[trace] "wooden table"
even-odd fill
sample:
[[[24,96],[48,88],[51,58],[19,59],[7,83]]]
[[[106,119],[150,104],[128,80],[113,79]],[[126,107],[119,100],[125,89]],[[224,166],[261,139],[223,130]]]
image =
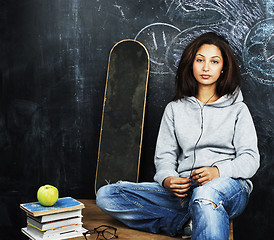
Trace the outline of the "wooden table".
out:
[[[85,207],[83,210],[83,227],[87,229],[91,230],[101,225],[109,225],[114,227],[118,229],[117,230],[118,240],[128,240],[126,239],[135,240],[166,240],[183,239],[179,237],[173,238],[163,234],[153,234],[131,229],[126,226],[112,217],[106,214],[99,209],[96,205],[95,200],[84,200],[80,199],[81,202],[84,203]],[[85,238],[81,238],[77,237],[79,238],[73,238],[78,240],[82,239],[83,240]]]
[[[131,229],[126,226],[112,217],[106,214],[99,209],[96,205],[95,200],[78,200],[84,203],[85,207],[83,210],[83,227],[87,229],[91,230],[101,225],[109,225],[117,228],[117,234],[120,240],[128,240],[126,239],[135,240],[166,240],[183,239],[179,237],[170,237],[166,235],[162,234],[153,234]],[[233,240],[233,228],[232,221],[230,221],[230,230],[229,228],[230,233],[229,240]],[[77,237],[76,240],[83,240],[84,238]]]

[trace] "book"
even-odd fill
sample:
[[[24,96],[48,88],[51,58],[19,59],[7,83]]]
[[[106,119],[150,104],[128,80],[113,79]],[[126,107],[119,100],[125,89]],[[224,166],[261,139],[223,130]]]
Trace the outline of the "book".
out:
[[[35,228],[30,225],[27,226],[26,231],[30,234],[37,238],[38,237],[42,239],[47,239],[60,238],[60,237],[68,234],[77,233],[81,233],[86,229],[82,228],[82,224],[78,224],[80,225],[68,226],[62,227],[46,231],[41,231]]]
[[[83,232],[88,231],[82,227],[82,209],[84,208],[84,204],[70,197],[66,197],[64,198],[59,198],[56,203],[52,207],[48,207],[42,206],[39,202],[35,202],[20,204],[20,208],[26,212],[27,218],[27,227],[21,229],[21,231],[31,239],[35,240],[52,239],[52,240],[57,239],[56,240],[72,238],[82,236]]]
[[[21,229],[22,232],[31,239],[34,240],[42,240],[46,239],[55,240],[59,240],[72,238],[79,237],[83,236],[82,233],[87,231],[88,230],[82,227],[78,229],[67,229],[66,231],[60,232],[55,232],[57,233],[53,235],[49,235],[48,237],[43,235],[43,236],[40,235],[36,232],[32,230],[28,229],[28,227],[26,227]]]
[[[82,216],[82,209],[79,209],[75,210],[64,212],[52,214],[50,214],[42,216],[35,217],[32,215],[28,213],[27,212],[27,217],[30,217],[41,223],[53,221],[64,219],[66,219],[79,216],[79,217]]]
[[[31,217],[27,217],[27,224],[32,226],[33,227],[39,229],[37,230],[45,231],[62,227],[66,226],[82,224],[82,216],[80,217],[75,217],[67,219],[63,219],[55,221],[48,222],[42,223],[41,223],[37,221],[33,218]]]
[[[35,202],[29,203],[20,204],[20,208],[29,214],[35,217],[64,212],[80,209],[84,209],[84,204],[70,197],[67,197],[63,198],[59,198],[55,204],[53,206],[49,207],[42,206],[39,202]]]

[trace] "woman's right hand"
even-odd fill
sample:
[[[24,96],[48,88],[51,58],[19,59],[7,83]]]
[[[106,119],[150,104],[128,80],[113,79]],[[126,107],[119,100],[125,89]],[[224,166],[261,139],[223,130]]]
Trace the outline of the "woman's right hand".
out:
[[[191,184],[191,180],[188,176],[188,178],[175,177],[172,176],[165,178],[163,182],[163,186],[167,189],[171,191],[174,195],[178,197],[183,198],[187,196],[187,193],[186,193],[189,189]]]

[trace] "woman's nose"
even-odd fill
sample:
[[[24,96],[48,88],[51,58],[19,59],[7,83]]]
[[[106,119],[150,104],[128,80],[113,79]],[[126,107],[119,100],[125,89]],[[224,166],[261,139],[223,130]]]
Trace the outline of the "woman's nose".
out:
[[[205,61],[203,67],[203,71],[208,71],[209,69],[209,63]]]

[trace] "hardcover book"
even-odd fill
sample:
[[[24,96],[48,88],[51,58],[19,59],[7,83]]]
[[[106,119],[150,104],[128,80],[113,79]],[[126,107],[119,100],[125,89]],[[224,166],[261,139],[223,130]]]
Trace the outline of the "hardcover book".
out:
[[[32,215],[28,213],[27,212],[27,217],[28,217],[32,218],[41,223],[43,223],[53,221],[59,220],[64,219],[62,220],[74,217],[81,217],[82,215],[82,209],[78,209],[76,210],[75,210],[64,212],[52,214],[41,216],[35,217]]]
[[[27,220],[28,225],[30,225],[35,228],[36,228],[41,231],[45,231],[62,227],[66,226],[82,224],[82,217],[75,217],[67,219],[54,221],[49,222],[41,223],[37,221],[33,218],[28,217]]]
[[[67,226],[51,230],[45,231],[41,231],[29,225],[28,224],[27,228],[22,229],[23,232],[27,232],[29,237],[30,234],[33,238],[38,239],[62,239],[63,237],[72,236],[82,236],[82,232],[86,230],[87,229],[82,228],[82,227],[81,223],[80,225]]]
[[[70,211],[84,208],[84,204],[70,197],[66,197],[64,198],[59,198],[55,204],[53,206],[49,207],[42,206],[39,202],[34,202],[30,203],[20,204],[20,208],[29,214],[35,217],[41,216],[58,213]]]

